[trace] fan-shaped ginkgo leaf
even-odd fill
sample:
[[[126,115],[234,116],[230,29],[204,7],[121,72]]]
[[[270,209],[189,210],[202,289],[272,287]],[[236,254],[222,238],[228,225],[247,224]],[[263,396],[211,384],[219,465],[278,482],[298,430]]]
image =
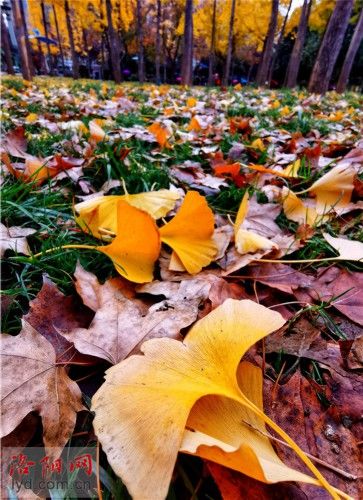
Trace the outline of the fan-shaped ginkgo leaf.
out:
[[[181,451],[193,454],[241,472],[262,482],[271,483],[282,481],[299,481],[316,484],[316,480],[311,477],[290,468],[281,461],[274,450],[268,437],[264,421],[248,408],[231,399],[214,396],[205,396],[196,402],[189,416],[185,433],[181,447]],[[239,388],[246,397],[263,412],[262,389],[262,374],[261,369],[247,362],[243,362],[238,366],[237,376]]]
[[[180,198],[180,194],[176,191],[161,189],[163,190],[133,194],[102,196],[79,203],[74,208],[79,215],[76,219],[77,222],[84,231],[92,233],[95,237],[102,238],[108,232],[116,234],[117,230],[117,204],[119,200],[125,201],[130,205],[136,208],[143,210],[156,219],[166,216],[168,212],[174,208],[176,201]]]
[[[344,165],[337,165],[315,182],[312,185],[308,190],[316,195],[316,209],[319,214],[326,213],[332,209],[338,212],[349,204],[354,186],[353,182],[355,174],[355,169]]]
[[[156,140],[160,146],[161,147],[170,147],[169,142],[168,144],[168,139],[171,135],[167,128],[162,124],[158,122],[154,122],[153,124],[148,127],[148,131],[154,135]]]
[[[325,215],[319,215],[316,210],[315,207],[306,205],[304,203],[297,195],[287,188],[283,188],[282,194],[283,202],[283,209],[285,214],[288,219],[301,224],[306,224],[310,226],[317,226],[329,217]]]
[[[195,191],[189,191],[186,195],[184,201],[175,217],[169,222],[159,229],[161,240],[173,249],[188,272],[192,274],[198,273],[202,268],[210,264],[217,253],[217,248],[213,240],[214,228],[214,218],[212,210],[209,208],[205,198]]]
[[[105,382],[93,397],[92,408],[95,413],[94,428],[112,467],[121,478],[135,500],[150,498],[158,500],[166,497],[178,451],[181,445],[187,420],[195,403],[204,396],[211,396],[231,399],[247,407],[266,422],[289,443],[334,497],[338,498],[316,468],[291,439],[275,424],[242,392],[236,375],[240,359],[250,346],[284,324],[284,320],[281,315],[249,300],[240,301],[227,299],[224,303],[194,325],[183,342],[165,338],[146,341],[141,348],[144,355],[132,356],[108,370]],[[226,422],[218,422],[218,426],[224,426]],[[296,476],[301,480],[301,473]]]
[[[128,280],[138,283],[150,282],[153,278],[153,272],[154,264],[159,255],[160,249],[160,240],[158,230],[154,221],[149,214],[132,206],[122,200],[117,202],[117,235],[110,245],[95,247],[101,252],[107,255],[113,262],[117,271]]]
[[[106,137],[106,132],[102,129],[100,125],[100,121],[96,119],[90,121],[88,125],[91,139],[92,139],[97,142],[103,141]]]
[[[363,243],[359,241],[350,240],[345,238],[337,238],[333,237],[326,233],[323,233],[323,235],[326,240],[339,254],[339,259],[344,260],[359,261],[363,261]]]

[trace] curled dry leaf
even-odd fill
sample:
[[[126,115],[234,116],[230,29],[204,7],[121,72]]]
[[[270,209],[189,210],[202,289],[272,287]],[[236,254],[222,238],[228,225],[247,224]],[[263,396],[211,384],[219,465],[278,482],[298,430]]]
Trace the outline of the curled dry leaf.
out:
[[[354,187],[353,181],[356,173],[354,168],[348,167],[345,165],[337,165],[315,182],[312,185],[308,190],[316,195],[316,207],[317,213],[322,214],[326,213],[333,209],[338,213],[340,209],[343,209],[349,204]]]
[[[249,409],[278,432],[278,428],[248,398],[239,385],[236,376],[238,365],[243,354],[256,342],[284,324],[281,315],[249,300],[239,301],[229,299],[193,326],[183,343],[170,339],[155,339],[145,342],[142,347],[143,356],[133,356],[113,367],[107,371],[106,381],[93,398],[92,408],[95,412],[94,426],[97,435],[115,472],[121,477],[134,499],[148,498],[161,499],[166,496],[173,469],[182,440],[186,423],[194,405],[201,398],[210,395],[224,399],[228,398]],[[338,497],[309,460],[294,446],[295,450],[333,496]],[[290,444],[294,444],[288,436],[284,435]],[[225,422],[218,422],[220,428]]]
[[[0,222],[0,256],[3,257],[7,249],[11,250],[15,252],[20,253],[27,255],[30,255],[30,250],[27,242],[26,237],[36,232],[36,230],[34,229],[15,226],[8,228]]]
[[[305,224],[309,226],[317,226],[324,222],[328,217],[327,215],[319,215],[316,209],[313,205],[305,203],[299,198],[292,191],[285,187],[284,187],[282,191],[283,207],[284,212],[287,218],[291,220],[300,224]]]
[[[81,392],[77,384],[68,377],[66,367],[57,365],[56,352],[47,339],[37,332],[34,328],[24,321],[22,331],[16,336],[2,334],[0,338],[1,346],[2,370],[2,392],[1,397],[2,407],[1,436],[5,436],[14,430],[20,423],[26,415],[33,411],[38,412],[42,419],[44,444],[47,452],[52,458],[57,458],[73,431],[76,419],[76,413],[84,408],[81,401]]]
[[[242,200],[237,214],[234,228],[236,249],[241,254],[254,253],[261,250],[266,251],[277,247],[278,246],[265,237],[245,228],[245,220],[248,212],[249,206],[248,207],[249,197],[247,190]]]

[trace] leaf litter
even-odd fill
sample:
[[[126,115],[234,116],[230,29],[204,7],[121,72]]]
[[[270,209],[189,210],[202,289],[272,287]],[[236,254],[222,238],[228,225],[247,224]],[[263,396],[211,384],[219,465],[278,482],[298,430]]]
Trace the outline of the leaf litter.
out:
[[[5,211],[2,220],[2,253],[4,257],[6,312],[2,342],[3,370],[3,443],[26,445],[32,438],[22,432],[23,421],[38,413],[43,423],[43,445],[57,456],[73,435],[78,411],[88,411],[83,401],[93,397],[94,430],[105,452],[104,457],[135,498],[164,498],[178,471],[172,475],[178,452],[202,457],[205,475],[211,474],[223,497],[246,491],[265,497],[289,491],[292,498],[358,497],[360,484],[358,462],[361,408],[361,284],[360,264],[362,260],[360,192],[363,152],[358,130],[362,122],[361,97],[353,92],[338,100],[333,91],[321,99],[292,91],[274,92],[250,89],[186,89],[168,86],[166,93],[149,84],[138,87],[107,85],[107,93],[88,92],[85,86],[60,80],[49,89],[42,79],[15,92],[5,79],[3,89],[5,134],[1,154]],[[291,129],[291,119],[298,123],[302,108],[311,123],[310,132]],[[27,112],[33,99],[52,111]],[[124,127],[124,118],[138,115],[138,122]],[[143,105],[154,109],[152,118],[144,116]],[[14,318],[23,316],[23,328],[14,327]],[[253,116],[243,117],[244,106],[254,110]],[[87,426],[87,439],[95,439],[91,426]],[[104,364],[111,366],[102,382]],[[279,482],[296,480],[296,486]],[[67,108],[57,107],[63,98]],[[91,383],[75,382],[86,377]]]

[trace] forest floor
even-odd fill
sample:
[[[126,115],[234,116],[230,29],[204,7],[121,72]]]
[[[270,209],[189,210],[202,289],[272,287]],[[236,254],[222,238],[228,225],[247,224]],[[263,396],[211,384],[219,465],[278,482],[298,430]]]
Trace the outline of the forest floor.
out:
[[[63,448],[94,449],[95,498],[129,498],[126,487],[108,463],[107,437],[92,426],[91,399],[103,384],[105,370],[135,353],[144,339],[166,337],[181,341],[194,323],[222,307],[227,299],[248,300],[265,310],[278,312],[285,326],[246,347],[243,359],[256,365],[263,376],[263,411],[307,453],[329,483],[354,498],[359,497],[362,399],[362,327],[363,323],[362,236],[363,97],[358,93],[312,95],[303,90],[268,90],[238,86],[229,89],[125,84],[80,80],[37,78],[31,83],[7,76],[2,82],[2,332],[2,366],[4,447],[42,447],[55,461]],[[229,465],[228,452],[203,454],[200,447],[194,454],[179,453],[171,480],[168,499],[271,498],[329,498],[325,489],[300,482],[264,483],[282,480],[272,465],[259,465],[251,472],[241,456],[238,466]],[[267,426],[259,438],[271,443],[279,458],[292,469],[311,475],[298,456]],[[12,489],[8,468],[12,453],[3,459],[3,486]],[[144,452],[131,442],[140,464],[149,463],[147,443]],[[74,498],[74,476],[59,498]],[[120,467],[120,474],[133,496],[132,478]],[[163,238],[162,226],[174,220],[172,236]],[[118,247],[112,242],[121,226],[127,232]],[[153,234],[158,238],[157,256],[150,257]],[[17,498],[38,498],[23,487]],[[263,458],[262,448],[250,446],[258,461]],[[130,195],[148,192],[153,194],[134,198]],[[225,445],[242,446],[238,439]],[[128,214],[121,222],[120,207]],[[45,372],[39,364],[50,364]]]

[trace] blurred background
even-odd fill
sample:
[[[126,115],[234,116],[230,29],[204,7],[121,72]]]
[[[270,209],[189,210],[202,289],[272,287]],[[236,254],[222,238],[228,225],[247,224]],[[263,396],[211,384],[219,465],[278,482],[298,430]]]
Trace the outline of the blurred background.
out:
[[[363,82],[363,0],[1,0],[1,71],[12,74],[21,72],[28,81],[35,75],[62,76],[120,81],[132,81],[195,85],[238,85],[255,84],[276,87],[308,86],[312,92],[324,92],[330,89],[345,90],[348,85],[355,90],[361,89]]]

